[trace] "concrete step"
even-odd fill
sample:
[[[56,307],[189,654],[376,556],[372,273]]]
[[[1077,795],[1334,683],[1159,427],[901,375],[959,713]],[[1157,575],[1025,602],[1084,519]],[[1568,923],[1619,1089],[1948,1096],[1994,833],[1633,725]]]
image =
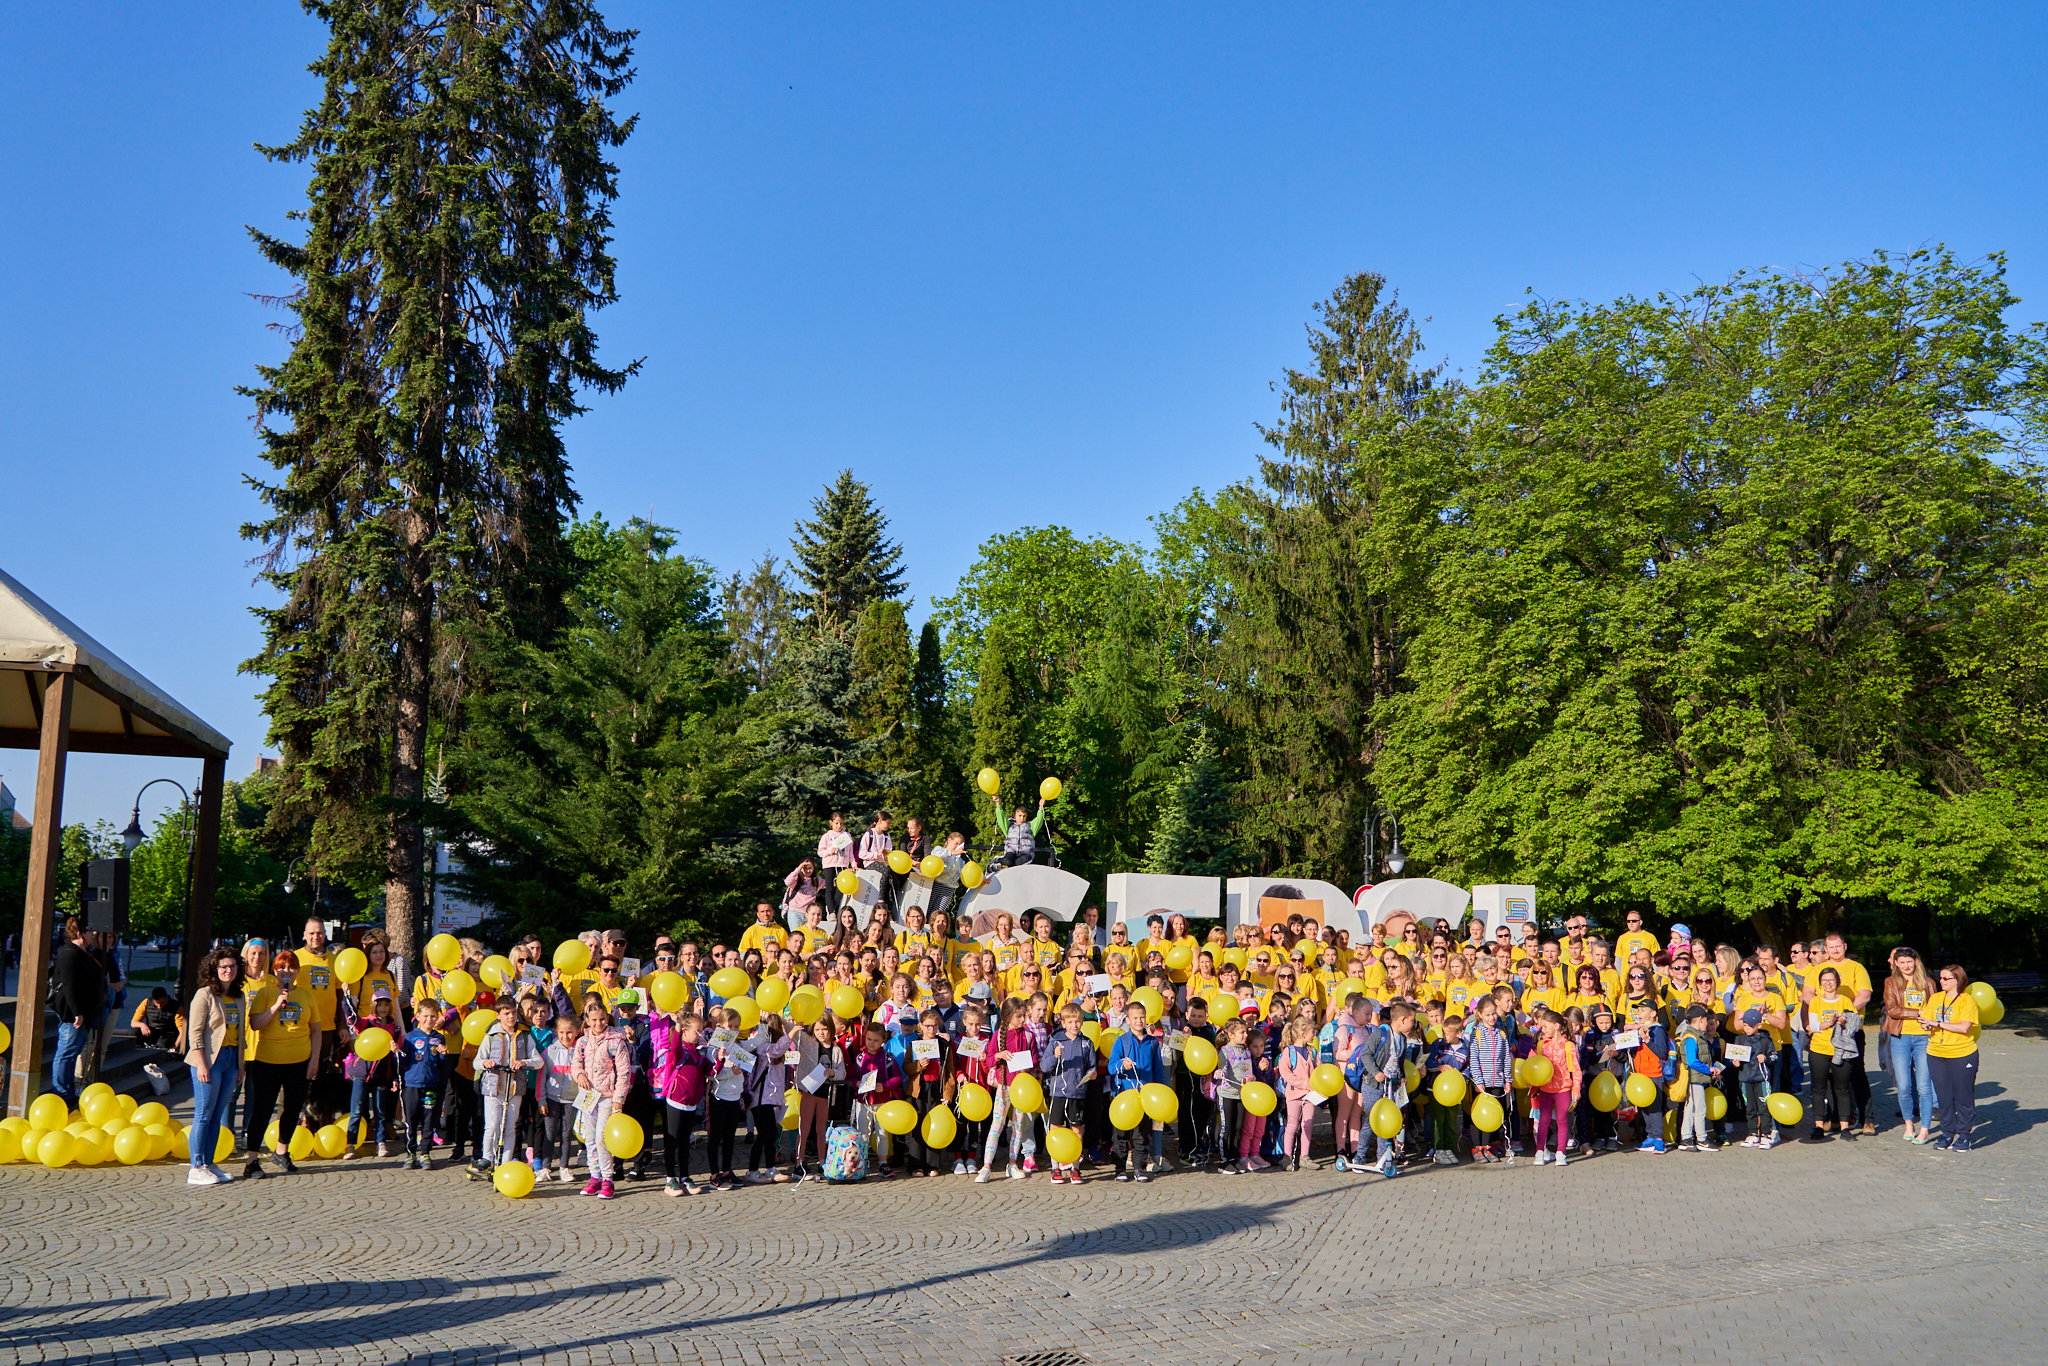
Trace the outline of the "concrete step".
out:
[[[157,1063],[172,1084],[170,1095],[178,1095],[189,1069],[182,1056],[147,1046],[137,1040],[123,1018],[128,1012],[125,1008],[108,1021],[112,1030],[98,1078],[119,1093],[134,1095],[140,1100],[170,1098],[156,1096],[144,1069],[151,1062]],[[57,1045],[59,1019],[46,1011],[42,1053],[45,1071]],[[16,1006],[15,997],[0,998],[0,1018],[12,1028]]]

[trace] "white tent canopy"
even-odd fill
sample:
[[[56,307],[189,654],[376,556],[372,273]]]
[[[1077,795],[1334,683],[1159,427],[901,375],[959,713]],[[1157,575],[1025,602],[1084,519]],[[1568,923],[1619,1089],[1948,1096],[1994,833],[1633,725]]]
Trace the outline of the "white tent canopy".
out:
[[[74,751],[150,754],[180,757],[225,757],[231,742],[8,574],[0,569],[0,747],[37,749],[41,723],[43,688],[51,674],[69,671],[79,685],[73,705],[68,748]]]

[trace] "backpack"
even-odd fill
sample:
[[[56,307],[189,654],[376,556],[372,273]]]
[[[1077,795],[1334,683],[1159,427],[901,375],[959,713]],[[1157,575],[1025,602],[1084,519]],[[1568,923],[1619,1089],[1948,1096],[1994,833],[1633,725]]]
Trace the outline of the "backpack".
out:
[[[822,1175],[828,1183],[846,1183],[862,1181],[867,1172],[868,1154],[866,1144],[857,1130],[847,1125],[835,1125],[828,1128]]]

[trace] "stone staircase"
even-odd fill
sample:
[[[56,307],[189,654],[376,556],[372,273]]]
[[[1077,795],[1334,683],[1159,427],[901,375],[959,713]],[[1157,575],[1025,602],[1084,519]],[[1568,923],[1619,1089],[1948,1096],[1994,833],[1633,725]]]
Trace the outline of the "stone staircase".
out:
[[[131,1094],[142,1100],[160,1099],[169,1101],[188,1089],[185,1084],[188,1068],[182,1056],[143,1045],[131,1032],[126,1018],[133,1012],[134,995],[131,987],[130,1005],[118,1009],[107,1023],[111,1032],[98,1078],[119,1093]],[[46,1011],[42,1054],[45,1073],[56,1049],[59,1023],[56,1016]],[[143,1069],[149,1062],[156,1062],[172,1084],[171,1093],[157,1098]],[[0,1020],[13,1027],[16,1007],[14,996],[0,997]],[[48,1086],[46,1080],[40,1078],[30,1092],[37,1095]]]

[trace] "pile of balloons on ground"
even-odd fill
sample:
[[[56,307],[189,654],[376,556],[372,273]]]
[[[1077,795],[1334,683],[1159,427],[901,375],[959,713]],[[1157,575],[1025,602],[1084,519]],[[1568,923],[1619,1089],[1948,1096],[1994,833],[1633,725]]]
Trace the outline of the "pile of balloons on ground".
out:
[[[171,1158],[186,1162],[190,1157],[186,1127],[171,1118],[163,1103],[140,1103],[132,1096],[116,1093],[106,1083],[95,1083],[81,1094],[78,1111],[70,1112],[61,1096],[46,1093],[33,1102],[26,1117],[0,1118],[0,1163],[37,1162],[49,1168],[94,1167],[113,1161],[128,1166]],[[233,1146],[230,1136],[222,1130],[214,1160],[223,1159]]]

